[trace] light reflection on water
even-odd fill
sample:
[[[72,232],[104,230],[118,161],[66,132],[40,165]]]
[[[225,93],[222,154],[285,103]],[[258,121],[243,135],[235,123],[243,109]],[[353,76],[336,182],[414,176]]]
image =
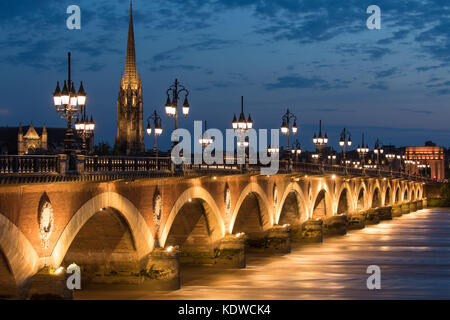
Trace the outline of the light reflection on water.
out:
[[[319,299],[450,299],[450,210],[442,209],[426,209],[353,232],[342,237],[328,238],[321,244],[294,246],[291,254],[280,256],[248,256],[246,269],[234,270],[221,270],[204,267],[182,267],[182,289],[170,292],[115,291],[101,292],[77,292],[76,298],[136,299]],[[381,269],[381,290],[371,291],[366,288],[366,268],[370,265],[379,265]]]

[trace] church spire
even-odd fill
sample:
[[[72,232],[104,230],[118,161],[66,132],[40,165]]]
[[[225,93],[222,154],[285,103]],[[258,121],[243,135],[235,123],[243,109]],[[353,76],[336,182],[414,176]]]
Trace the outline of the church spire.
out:
[[[137,72],[136,59],[135,48],[134,31],[133,22],[132,7],[132,3],[130,0],[130,7],[129,26],[128,37],[127,48],[126,61],[124,79],[128,84],[135,83],[137,82]]]

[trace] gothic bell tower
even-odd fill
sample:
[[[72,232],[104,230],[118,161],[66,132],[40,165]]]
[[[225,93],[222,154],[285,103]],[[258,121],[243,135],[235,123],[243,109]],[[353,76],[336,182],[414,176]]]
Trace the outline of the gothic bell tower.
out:
[[[127,155],[140,153],[145,151],[144,141],[143,120],[143,105],[142,86],[140,77],[137,72],[134,35],[132,8],[132,4],[130,2],[130,12],[128,38],[125,69],[125,73],[122,75],[117,103],[117,131],[115,143],[115,150],[122,155]]]

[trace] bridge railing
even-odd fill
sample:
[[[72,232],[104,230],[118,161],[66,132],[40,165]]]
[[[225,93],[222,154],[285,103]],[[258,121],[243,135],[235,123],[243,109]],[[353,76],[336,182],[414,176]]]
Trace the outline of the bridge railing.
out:
[[[87,156],[84,160],[84,172],[88,173],[121,172],[138,172],[161,171],[171,171],[171,166],[172,162],[170,158],[166,157],[123,157],[101,156]]]
[[[51,173],[59,173],[59,158],[57,155],[53,156],[36,156],[30,155],[22,156],[8,155],[6,156],[0,156],[0,174],[28,174]]]
[[[209,165],[205,163],[201,164],[186,164],[175,166],[170,157],[132,157],[110,156],[77,156],[77,172],[67,172],[67,155],[37,156],[8,156],[0,156],[0,176],[27,176],[70,175],[73,179],[75,175],[89,175],[89,179],[96,178],[92,175],[98,175],[114,177],[121,175],[149,176],[158,175],[202,174],[211,172],[221,174],[233,174],[240,173],[242,168],[246,168],[252,173],[258,173],[264,167],[269,167],[259,164],[251,164],[244,166],[237,163],[236,159],[231,159],[233,164],[217,164]],[[338,165],[330,165],[315,163],[291,162],[289,167],[287,160],[278,160],[279,173],[293,173],[298,172],[314,175],[333,174],[342,175],[397,178],[410,180],[432,182],[427,178],[399,172],[378,169],[363,169],[351,167],[345,167]]]

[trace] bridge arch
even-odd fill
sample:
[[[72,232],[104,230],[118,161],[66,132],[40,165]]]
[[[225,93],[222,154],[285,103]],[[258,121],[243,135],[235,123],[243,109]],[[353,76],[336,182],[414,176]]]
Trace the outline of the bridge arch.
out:
[[[390,185],[388,184],[386,187],[384,197],[384,205],[388,206],[392,204],[393,204],[393,198],[392,189]]]
[[[313,205],[311,209],[311,218],[320,218],[327,218],[333,215],[333,211],[332,200],[330,195],[326,188],[323,188],[319,190],[319,191],[315,196],[312,202]]]
[[[206,217],[206,222],[210,232],[211,232],[211,240],[214,242],[225,236],[225,226],[219,209],[214,199],[206,189],[196,186],[198,187],[192,187],[183,192],[181,196],[177,200],[173,206],[165,223],[159,234],[159,240],[162,247],[165,246],[171,230],[177,217],[182,211],[185,206],[193,203],[197,205],[202,205],[204,213]]]
[[[395,192],[394,203],[397,204],[401,203],[402,201],[401,189],[400,186],[397,186],[395,190],[396,190]]]
[[[380,207],[382,206],[382,202],[381,191],[379,187],[377,185],[374,189],[371,199],[371,207],[374,208]]]
[[[253,197],[254,201],[253,201],[258,207],[260,223],[261,229],[265,229],[269,228],[273,226],[274,220],[272,211],[273,206],[271,206],[267,196],[262,188],[255,182],[251,182],[244,188],[239,197],[234,207],[229,226],[229,233],[232,234],[237,224],[237,219],[243,205],[245,201],[249,201],[249,197]]]
[[[403,198],[403,202],[408,202],[409,200],[409,192],[408,187],[405,187],[404,189]]]
[[[154,245],[154,238],[146,222],[137,208],[130,201],[120,194],[113,192],[105,192],[87,201],[75,214],[71,219],[65,228],[54,248],[51,257],[51,262],[54,268],[58,268],[61,264],[74,240],[81,230],[88,222],[92,217],[108,208],[112,209],[124,219],[131,233],[134,243],[138,259],[140,260],[148,254],[152,249]]]
[[[39,267],[39,259],[38,255],[29,241],[16,225],[11,222],[7,217],[0,213],[0,251],[4,257],[6,266],[9,270],[17,286],[20,287],[24,285],[28,279],[38,271]]]
[[[354,201],[353,196],[350,190],[350,185],[349,187],[348,183],[344,183],[341,187],[337,195],[336,200],[337,201],[336,206],[336,213],[339,214],[349,213],[353,212],[354,208]]]
[[[364,182],[362,182],[360,186],[357,190],[358,190],[356,194],[355,195],[355,206],[357,210],[364,210],[367,208],[368,198],[368,194],[366,186]]]
[[[293,224],[294,221],[291,221],[288,217],[284,216],[285,210],[285,206],[291,204],[295,202],[294,209],[296,212],[296,216],[292,220],[298,220],[295,222],[300,222],[308,218],[308,211],[307,202],[303,192],[297,182],[291,182],[286,188],[281,199],[280,204],[277,209],[276,217],[275,222],[278,224],[282,224],[286,223]]]

